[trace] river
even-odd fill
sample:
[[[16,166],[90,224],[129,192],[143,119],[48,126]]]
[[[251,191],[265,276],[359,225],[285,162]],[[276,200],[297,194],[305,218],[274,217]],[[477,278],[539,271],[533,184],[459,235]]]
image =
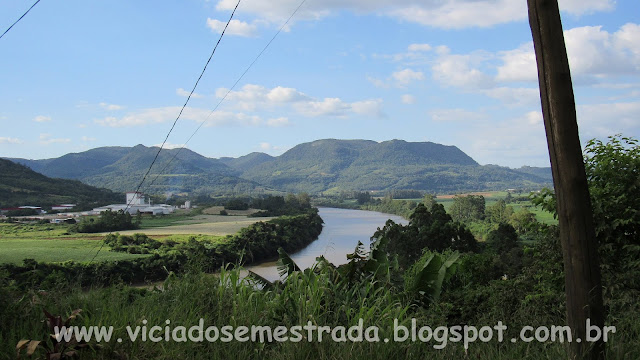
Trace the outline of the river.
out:
[[[324,221],[324,226],[319,238],[303,249],[293,254],[289,254],[299,267],[303,269],[310,267],[314,264],[316,258],[322,255],[334,265],[340,265],[347,262],[346,254],[353,253],[358,241],[362,242],[367,250],[369,250],[370,238],[379,227],[383,227],[387,220],[390,219],[397,223],[405,224],[409,222],[399,216],[370,211],[330,208],[319,208],[319,214]],[[280,279],[276,266],[276,260],[245,267],[271,281]]]

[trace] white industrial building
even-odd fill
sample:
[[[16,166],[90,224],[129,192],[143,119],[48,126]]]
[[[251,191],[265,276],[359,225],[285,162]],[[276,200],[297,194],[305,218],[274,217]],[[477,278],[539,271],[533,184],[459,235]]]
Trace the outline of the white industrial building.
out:
[[[92,213],[98,214],[108,210],[115,211],[121,210],[126,211],[132,215],[135,215],[139,212],[143,214],[164,215],[173,213],[175,209],[173,206],[165,204],[159,204],[151,205],[151,202],[147,203],[145,201],[145,196],[139,192],[126,192],[126,204],[115,204],[93,209]]]

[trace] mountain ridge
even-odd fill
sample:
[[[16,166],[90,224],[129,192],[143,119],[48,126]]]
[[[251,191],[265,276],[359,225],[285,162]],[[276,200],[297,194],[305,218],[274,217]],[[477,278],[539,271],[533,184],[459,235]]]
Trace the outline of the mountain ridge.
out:
[[[481,165],[457,147],[429,142],[409,142],[397,139],[379,142],[368,140],[322,139],[299,144],[278,156],[257,152],[238,157],[208,158],[188,149],[163,149],[150,174],[155,181],[150,192],[163,193],[171,192],[204,193],[248,193],[274,190],[278,191],[320,193],[347,190],[376,190],[411,189],[435,192],[447,192],[538,187],[551,183],[550,168],[523,167],[516,169],[494,165]],[[132,147],[105,147],[92,149],[81,153],[66,154],[58,158],[38,160],[12,159],[46,175],[79,179],[85,183],[120,191],[130,191],[140,180],[157,152],[157,147],[136,146]],[[75,168],[67,169],[76,164]]]

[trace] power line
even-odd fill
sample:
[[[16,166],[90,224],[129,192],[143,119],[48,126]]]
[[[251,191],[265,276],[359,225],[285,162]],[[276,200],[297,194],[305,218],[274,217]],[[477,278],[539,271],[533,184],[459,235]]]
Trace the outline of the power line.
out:
[[[238,1],[229,18],[219,38],[201,72],[181,109],[173,123],[163,142],[156,153],[154,158],[142,179],[136,188],[135,193],[138,193],[144,182],[151,171],[170,135],[175,127],[183,112],[190,100],[203,76],[217,49],[241,1],[239,0]],[[100,247],[89,263],[93,262],[104,246],[105,242],[104,239]],[[130,207],[135,197],[132,197],[123,211],[126,213]]]
[[[10,26],[6,29],[2,35],[0,35],[0,39],[13,28],[14,24],[15,25],[31,11],[41,0],[37,0],[27,11]]]
[[[155,177],[147,186],[147,189],[151,187],[168,166],[175,160],[177,156],[186,146],[189,142],[206,122],[219,107],[222,103],[234,89],[263,54],[275,39],[282,31],[287,26],[290,21],[304,4],[307,0],[302,0],[300,3],[289,17],[282,25],[269,41],[263,48],[235,82],[232,87],[228,89],[228,90],[222,98],[208,115],[204,121],[200,124],[183,145],[174,155]]]

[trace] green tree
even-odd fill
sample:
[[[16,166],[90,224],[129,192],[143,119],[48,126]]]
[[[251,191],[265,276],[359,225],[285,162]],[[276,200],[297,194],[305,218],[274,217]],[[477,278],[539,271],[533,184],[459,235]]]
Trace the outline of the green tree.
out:
[[[397,254],[401,265],[406,267],[412,264],[427,250],[441,252],[448,249],[464,252],[475,251],[477,247],[477,243],[473,235],[463,224],[453,221],[450,215],[446,213],[442,204],[435,204],[430,212],[423,204],[418,204],[411,215],[409,224],[404,226],[389,220],[383,228],[378,230],[373,236],[372,240],[383,239],[388,242],[388,251],[393,254]]]
[[[485,213],[485,218],[491,222],[497,224],[504,223],[508,222],[513,214],[513,208],[506,205],[506,201],[501,199],[494,204],[487,207]]]
[[[491,231],[488,235],[486,240],[488,245],[499,254],[505,253],[517,246],[518,236],[514,227],[508,224],[504,223],[500,223],[497,229]]]
[[[449,211],[454,221],[467,222],[477,220],[481,220],[484,218],[485,210],[485,198],[481,195],[468,195],[466,196],[456,196],[453,198],[453,202]]]

